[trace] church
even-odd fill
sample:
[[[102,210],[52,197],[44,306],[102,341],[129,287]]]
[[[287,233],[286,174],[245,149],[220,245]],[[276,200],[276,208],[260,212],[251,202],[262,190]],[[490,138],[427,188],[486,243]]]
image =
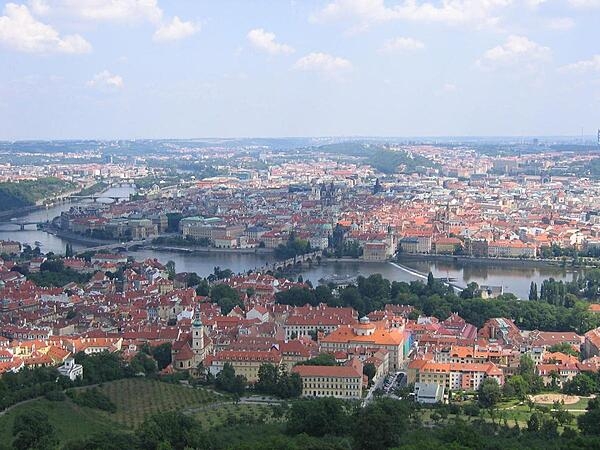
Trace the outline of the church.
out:
[[[189,333],[183,333],[178,340],[173,343],[172,350],[172,361],[173,369],[177,371],[188,370],[195,370],[212,351],[212,341],[210,337],[205,334],[205,330],[200,318],[200,311],[198,307],[195,312]]]

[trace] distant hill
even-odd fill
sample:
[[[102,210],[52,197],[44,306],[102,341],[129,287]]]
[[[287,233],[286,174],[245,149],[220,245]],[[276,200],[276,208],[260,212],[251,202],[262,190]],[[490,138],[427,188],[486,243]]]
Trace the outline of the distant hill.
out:
[[[74,184],[52,177],[47,177],[36,180],[0,183],[0,211],[7,211],[13,209],[36,205],[36,201],[70,190],[74,188]]]
[[[404,150],[391,149],[389,145],[378,143],[374,143],[356,142],[344,142],[324,145],[314,148],[318,151],[365,158],[365,162],[380,172],[387,174],[392,174],[399,171],[405,173],[413,173],[420,172],[425,168],[437,167],[434,162],[420,155]]]

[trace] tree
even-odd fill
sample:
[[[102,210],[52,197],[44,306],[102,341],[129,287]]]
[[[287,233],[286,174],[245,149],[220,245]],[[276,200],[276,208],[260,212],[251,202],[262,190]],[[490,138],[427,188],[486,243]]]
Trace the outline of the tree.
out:
[[[74,256],[73,247],[71,243],[67,243],[66,246],[65,253],[65,257],[69,258]]]
[[[196,294],[200,296],[209,296],[210,292],[210,287],[208,281],[209,280],[203,279],[198,283],[198,285],[196,288]]]
[[[334,355],[329,353],[322,353],[317,356],[313,358],[309,359],[305,361],[298,362],[297,365],[302,365],[333,366],[337,365],[337,363]]]
[[[226,284],[221,283],[213,286],[210,291],[210,296],[212,301],[217,303],[221,307],[221,311],[223,315],[227,315],[235,306],[244,306],[239,296],[239,292]]]
[[[357,448],[368,450],[376,450],[388,448],[399,445],[401,437],[407,432],[409,413],[408,408],[406,403],[387,398],[381,398],[361,409],[357,414],[353,429],[353,435]]]
[[[286,429],[289,434],[296,434],[305,433],[311,436],[341,435],[347,432],[349,428],[349,416],[347,412],[344,408],[344,401],[331,397],[308,400],[301,400],[293,403],[289,413]]]
[[[536,283],[532,281],[530,286],[529,299],[531,301],[537,301],[538,299],[537,283]]]
[[[589,375],[585,373],[579,373],[572,379],[568,381],[564,384],[563,391],[568,394],[577,395],[587,396],[597,391],[598,389],[598,384],[594,378]]]
[[[285,291],[277,292],[275,295],[275,299],[277,303],[282,304],[293,306],[303,306],[307,304],[315,306],[317,305],[317,303],[315,295],[314,290],[303,287],[295,286]]]
[[[17,415],[14,420],[12,432],[14,439],[12,444],[14,448],[19,450],[32,449],[52,449],[56,448],[58,441],[54,427],[50,423],[47,415],[41,411],[33,410],[25,410]]]
[[[173,280],[175,276],[176,273],[175,262],[171,260],[170,260],[166,263],[165,267],[168,275],[169,280]]]
[[[578,352],[574,349],[572,345],[566,342],[560,342],[562,343],[555,344],[548,348],[548,352],[558,352],[578,357],[579,356],[579,352]]]
[[[147,375],[155,373],[157,370],[157,363],[154,359],[143,352],[138,352],[132,359],[130,362],[130,367],[134,375],[135,374],[141,373]]]
[[[246,388],[247,382],[246,378],[242,375],[236,375],[233,367],[231,363],[228,362],[224,364],[222,371],[217,374],[215,381],[215,386],[219,389],[235,394],[240,395],[244,393]]]
[[[374,364],[372,363],[368,363],[364,365],[363,366],[363,374],[367,376],[368,378],[369,383],[373,383],[373,379],[376,374],[376,368]]]
[[[600,423],[600,403],[597,398],[588,403],[588,411],[583,415],[578,417],[577,423],[583,434],[590,435],[600,436],[600,427],[598,426]]]
[[[529,386],[528,382],[524,379],[522,375],[514,375],[507,379],[503,388],[503,392],[505,396],[510,397],[516,397],[522,401],[526,399],[527,395],[529,392]]]
[[[171,349],[172,345],[168,342],[155,347],[151,349],[152,356],[155,360],[157,364],[159,371],[162,370],[170,364],[171,364],[171,360],[172,356]]]
[[[501,397],[501,392],[500,387],[496,379],[488,377],[481,382],[478,392],[478,400],[479,404],[483,407],[491,408],[495,406]]]
[[[435,280],[433,275],[432,272],[430,272],[428,273],[427,282],[427,287],[431,289],[433,288],[435,284]]]
[[[262,364],[259,369],[258,376],[258,380],[255,384],[255,391],[263,393],[268,394],[272,394],[276,392],[279,376],[279,372],[277,367],[271,364]]]
[[[527,426],[528,431],[533,432],[538,432],[541,428],[542,422],[542,418],[540,414],[536,412],[533,412],[527,422],[528,428]]]
[[[190,448],[205,448],[199,437],[201,429],[198,423],[191,417],[178,412],[166,412],[153,415],[147,418],[139,427],[136,433],[141,448],[156,449],[167,443],[173,448],[179,449]]]

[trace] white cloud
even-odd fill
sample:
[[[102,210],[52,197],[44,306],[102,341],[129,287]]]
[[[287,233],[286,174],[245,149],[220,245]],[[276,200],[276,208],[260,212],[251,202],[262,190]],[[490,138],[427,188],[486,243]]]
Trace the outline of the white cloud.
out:
[[[286,44],[276,42],[276,37],[274,33],[268,32],[261,28],[250,30],[247,35],[247,38],[254,48],[264,51],[272,55],[286,54],[290,54],[296,51],[292,47]]]
[[[124,87],[124,83],[122,77],[118,75],[113,74],[107,70],[98,73],[90,80],[86,83],[90,87],[120,89]]]
[[[37,13],[49,14],[56,13],[60,14],[71,15],[81,19],[93,21],[108,21],[123,22],[146,21],[157,23],[162,19],[163,11],[158,7],[157,0],[32,0],[32,5],[36,5]]]
[[[46,1],[47,0],[29,0],[29,2],[28,2],[31,12],[35,15],[43,15],[47,14],[50,10],[50,7]]]
[[[200,30],[200,25],[189,21],[184,22],[179,17],[175,16],[171,22],[160,26],[155,32],[152,39],[157,42],[167,42],[179,40],[189,37],[196,33]]]
[[[582,73],[592,71],[596,71],[600,72],[600,54],[596,54],[587,60],[582,60],[564,66],[559,70],[569,72]]]
[[[524,36],[509,35],[505,43],[492,48],[486,51],[481,58],[477,61],[476,65],[483,69],[492,69],[502,67],[519,65],[527,68],[531,68],[537,64],[551,59],[552,53],[550,48],[540,45]]]
[[[27,6],[8,3],[4,9],[4,15],[0,17],[0,44],[10,49],[17,51],[35,53],[85,53],[91,51],[91,44],[78,34],[61,36],[54,28],[35,19],[31,14]]]
[[[445,83],[442,87],[442,91],[446,93],[453,93],[457,91],[458,89],[456,85],[452,83]]]
[[[322,52],[313,52],[298,59],[292,68],[303,71],[314,71],[323,73],[332,76],[336,76],[343,72],[351,69],[352,65],[349,60],[340,57],[336,57]]]
[[[510,5],[514,0],[442,0],[439,4],[427,1],[405,0],[400,4],[387,7],[383,0],[333,0],[322,9],[311,16],[311,21],[322,22],[341,20],[351,20],[358,21],[363,29],[374,23],[395,20],[402,20],[445,23],[451,25],[461,25],[470,24],[478,27],[496,25],[500,18],[494,15],[495,11]]]
[[[591,8],[596,8],[600,7],[600,0],[568,0],[572,7],[584,9]]]
[[[563,31],[569,30],[575,26],[575,22],[572,18],[566,17],[559,17],[555,18],[551,18],[546,21],[546,26],[550,29],[554,30]]]
[[[422,42],[413,38],[407,37],[397,37],[386,41],[383,46],[379,51],[381,53],[407,52],[411,52],[420,50],[425,48],[425,44]]]

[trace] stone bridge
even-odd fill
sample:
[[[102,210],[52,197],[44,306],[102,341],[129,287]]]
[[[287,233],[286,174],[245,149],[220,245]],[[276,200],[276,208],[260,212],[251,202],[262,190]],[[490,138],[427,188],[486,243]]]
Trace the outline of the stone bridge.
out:
[[[322,255],[322,251],[317,251],[309,253],[284,260],[266,264],[264,266],[256,268],[254,271],[256,272],[265,273],[271,271],[273,272],[293,269],[295,267],[301,266],[305,263],[307,264],[311,264],[319,259]]]

